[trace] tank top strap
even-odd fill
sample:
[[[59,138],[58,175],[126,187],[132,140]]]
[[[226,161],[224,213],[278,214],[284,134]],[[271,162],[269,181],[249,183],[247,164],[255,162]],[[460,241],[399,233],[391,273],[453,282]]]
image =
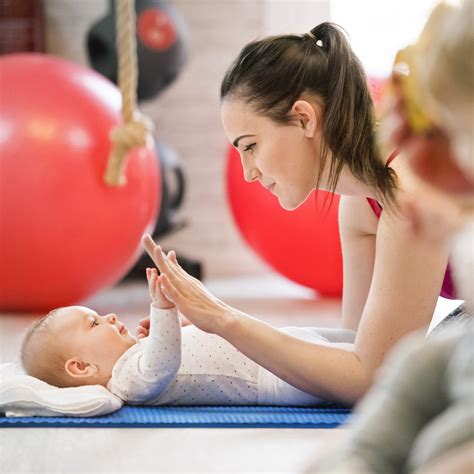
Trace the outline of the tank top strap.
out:
[[[383,208],[379,202],[375,199],[371,198],[366,198],[370,206],[377,217],[379,218],[382,212]],[[399,155],[400,151],[397,147],[390,155],[387,160],[385,166],[387,166]]]
[[[367,197],[366,200],[367,198],[368,203],[377,217],[378,218],[379,218],[382,212],[382,207],[378,201],[376,199],[370,198]]]
[[[390,155],[387,160],[385,166],[387,166],[399,155],[400,151],[400,149],[396,148]]]

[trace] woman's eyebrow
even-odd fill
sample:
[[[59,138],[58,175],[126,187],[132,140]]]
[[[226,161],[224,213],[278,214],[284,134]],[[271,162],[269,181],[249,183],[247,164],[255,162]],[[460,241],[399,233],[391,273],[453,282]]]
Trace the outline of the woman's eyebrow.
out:
[[[248,134],[246,135],[242,135],[236,138],[233,142],[233,146],[237,148],[239,141],[243,138],[256,136],[254,135]]]

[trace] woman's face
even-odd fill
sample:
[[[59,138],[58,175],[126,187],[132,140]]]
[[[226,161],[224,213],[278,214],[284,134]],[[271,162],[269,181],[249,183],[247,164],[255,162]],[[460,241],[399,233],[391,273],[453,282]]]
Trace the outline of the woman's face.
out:
[[[303,125],[280,125],[251,111],[249,106],[242,102],[235,100],[227,100],[222,103],[221,110],[221,116],[225,132],[229,140],[239,151],[246,182],[258,181],[279,199],[280,204],[284,209],[293,210],[302,204],[315,187],[319,169],[318,139],[308,137],[307,129]]]

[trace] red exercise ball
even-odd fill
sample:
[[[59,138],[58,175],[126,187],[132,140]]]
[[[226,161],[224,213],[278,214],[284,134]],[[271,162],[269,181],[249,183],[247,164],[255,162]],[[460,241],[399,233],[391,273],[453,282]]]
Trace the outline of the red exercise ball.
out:
[[[295,210],[289,212],[280,207],[278,199],[256,182],[248,183],[244,180],[239,154],[235,148],[230,147],[227,170],[227,186],[228,198],[234,219],[242,235],[255,252],[275,270],[295,282],[315,290],[321,295],[333,297],[340,297],[342,293],[342,259],[337,217],[338,211],[339,195],[332,196],[323,191],[311,194],[305,203]]]
[[[117,88],[109,81],[91,70],[60,59],[38,54],[17,54],[0,57],[0,88],[2,92],[0,112],[0,184],[1,194],[0,217],[0,309],[6,311],[44,311],[60,306],[73,304],[101,289],[117,282],[133,264],[140,252],[140,238],[143,233],[151,230],[155,220],[160,198],[158,165],[154,149],[140,148],[130,154],[126,170],[127,185],[120,187],[107,187],[103,179],[111,147],[109,139],[109,131],[120,122],[121,97]]]

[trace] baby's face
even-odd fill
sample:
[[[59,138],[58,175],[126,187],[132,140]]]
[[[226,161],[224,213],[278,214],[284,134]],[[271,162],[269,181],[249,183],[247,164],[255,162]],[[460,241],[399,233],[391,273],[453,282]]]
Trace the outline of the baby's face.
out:
[[[138,341],[131,335],[125,325],[118,320],[116,315],[112,313],[102,316],[87,307],[77,306],[72,306],[59,309],[52,322],[52,329],[58,338],[62,339],[68,346],[72,352],[72,356],[96,365],[100,368],[102,375],[110,375],[114,364],[122,354]]]

